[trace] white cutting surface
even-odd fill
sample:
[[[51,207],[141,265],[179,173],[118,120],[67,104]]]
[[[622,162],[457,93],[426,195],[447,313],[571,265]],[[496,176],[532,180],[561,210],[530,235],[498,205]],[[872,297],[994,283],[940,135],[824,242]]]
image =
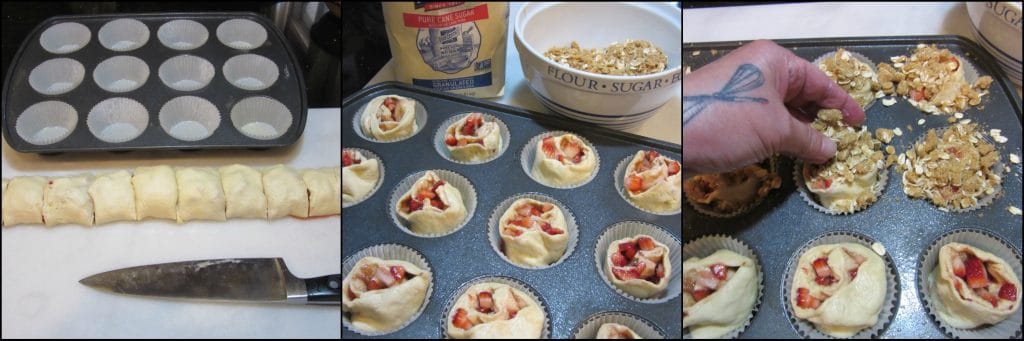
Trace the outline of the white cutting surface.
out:
[[[93,274],[131,266],[188,260],[242,257],[282,257],[293,274],[301,278],[341,273],[340,216],[305,220],[288,217],[271,221],[234,219],[223,222],[191,222],[179,225],[169,220],[150,220],[128,223],[121,222],[91,227],[65,225],[48,228],[40,225],[4,227],[2,233],[2,338],[135,338],[158,337],[193,338],[340,338],[341,306],[304,306],[212,303],[135,297],[107,293],[78,284],[78,280]],[[261,167],[280,163],[297,168],[340,166],[340,108],[309,109],[304,135],[293,146],[277,150],[253,151],[248,150],[183,152],[177,151],[151,152],[68,154],[47,157],[15,152],[4,141],[0,152],[3,179],[23,175],[61,176],[79,173],[132,168],[143,165],[202,166],[214,167],[235,163]]]

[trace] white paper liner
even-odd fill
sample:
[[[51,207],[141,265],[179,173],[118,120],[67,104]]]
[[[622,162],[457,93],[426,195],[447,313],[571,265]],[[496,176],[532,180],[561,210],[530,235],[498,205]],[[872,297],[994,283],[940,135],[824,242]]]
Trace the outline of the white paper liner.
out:
[[[809,191],[803,178],[802,170],[804,165],[802,160],[795,160],[794,165],[793,179],[802,200],[810,206],[820,212],[830,215],[836,216],[853,214],[864,210],[878,202],[881,198],[888,181],[888,166],[885,166],[883,161],[883,168],[878,170],[878,176],[877,180],[873,186],[872,191],[876,197],[875,201],[849,212],[836,211],[825,207],[818,203],[816,194]]]
[[[158,40],[166,47],[177,50],[189,50],[197,48],[203,45],[208,39],[208,32],[205,26],[193,20],[179,19],[170,21],[161,25],[157,31]]]
[[[40,36],[39,41],[40,45],[48,52],[56,54],[65,54],[74,52],[79,50],[88,44],[91,39],[91,32],[87,26],[74,22],[64,22],[52,26],[46,29]]]
[[[159,122],[164,131],[174,138],[185,141],[197,141],[210,137],[220,124],[221,117],[217,108],[206,99],[194,96],[181,96],[172,99],[162,106],[159,112]]]
[[[981,197],[977,198],[977,205],[971,207],[959,209],[948,207],[942,207],[934,205],[929,198],[912,198],[906,194],[905,185],[905,173],[914,170],[908,169],[899,174],[902,193],[909,199],[914,200],[921,200],[925,201],[930,205],[945,211],[959,213],[967,213],[987,206],[993,202],[1003,191],[1002,185],[1004,180],[1004,173],[1005,169],[1004,156],[999,147],[999,144],[991,140],[980,123],[976,129],[981,133],[983,139],[995,147],[995,152],[1000,153],[1000,158],[998,162],[991,167],[994,174],[1000,177],[999,185],[993,189],[993,194],[985,195]],[[916,150],[916,146],[927,138],[927,131],[934,129],[938,138],[941,140],[944,132],[949,126],[938,128],[933,128],[925,131],[909,146],[907,150]]]
[[[611,225],[598,237],[594,251],[594,256],[597,273],[608,287],[620,295],[636,302],[648,304],[655,304],[667,302],[679,296],[682,291],[682,250],[679,239],[661,227],[649,223],[638,221],[623,221]],[[654,298],[639,298],[625,292],[611,283],[605,270],[606,253],[611,242],[626,238],[631,238],[641,234],[648,235],[669,248],[668,258],[672,268],[672,272],[667,279],[669,283],[664,292]]]
[[[754,261],[754,267],[756,272],[758,287],[756,300],[743,325],[736,328],[723,336],[722,338],[737,338],[749,325],[753,317],[759,310],[764,294],[764,278],[763,269],[760,264],[760,260],[756,252],[745,243],[733,237],[719,234],[704,236],[686,243],[683,247],[683,260],[693,257],[704,258],[722,249],[729,250],[748,258]],[[683,338],[693,338],[690,334],[686,333]]]
[[[506,124],[496,116],[487,113],[479,112],[483,115],[484,122],[493,122],[497,123],[502,140],[498,150],[485,159],[473,161],[464,161],[453,158],[445,143],[445,138],[448,128],[473,112],[465,112],[463,113],[455,114],[444,121],[439,127],[434,136],[434,146],[439,155],[449,161],[464,165],[468,165],[483,164],[499,158],[508,149],[510,142],[510,132]]]
[[[367,193],[361,198],[347,205],[343,204],[343,208],[354,206],[366,200],[374,194],[377,190],[381,188],[385,178],[385,167],[383,159],[376,154],[368,150],[359,148],[344,148],[343,151],[355,151],[360,153],[367,159],[373,159],[377,160],[378,166],[378,179],[372,190]]]
[[[398,142],[409,138],[415,135],[425,127],[428,118],[427,111],[421,101],[411,97],[401,96],[415,100],[415,108],[414,119],[416,126],[414,130],[410,134],[392,139],[380,139],[364,132],[362,128],[361,118],[365,111],[366,107],[376,98],[384,96],[398,96],[400,95],[389,94],[385,95],[376,96],[361,106],[356,115],[353,115],[353,128],[358,136],[371,142],[386,143]]]
[[[191,55],[179,55],[168,59],[162,63],[158,69],[158,76],[165,85],[175,90],[182,91],[192,91],[200,89],[208,85],[213,78],[215,73],[215,68],[210,62],[203,58]]]
[[[232,57],[225,62],[222,70],[226,80],[236,87],[245,90],[254,91],[263,90],[273,85],[279,77],[278,67],[272,60],[262,56],[254,54],[245,54]]]
[[[466,210],[466,217],[456,226],[447,232],[439,233],[418,233],[411,230],[405,225],[409,222],[398,216],[395,208],[402,196],[412,188],[416,181],[424,175],[429,170],[419,171],[411,174],[398,183],[392,192],[389,199],[387,209],[394,225],[404,232],[417,237],[432,238],[445,236],[458,231],[462,228],[473,218],[477,204],[477,194],[474,186],[469,180],[460,174],[452,171],[441,169],[433,169],[432,171],[442,180],[458,189],[462,197],[463,204]]]
[[[536,192],[528,192],[514,195],[498,204],[492,213],[489,220],[487,234],[490,245],[495,252],[504,260],[510,264],[524,269],[535,270],[550,268],[562,263],[566,259],[574,252],[578,242],[579,236],[579,229],[574,216],[565,204],[547,195]],[[508,258],[501,250],[502,239],[500,233],[500,219],[505,212],[515,201],[526,198],[553,204],[560,209],[564,216],[567,230],[568,239],[565,251],[561,257],[551,264],[544,266],[533,266],[517,263]]]
[[[753,202],[733,212],[724,213],[716,211],[708,205],[696,203],[692,201],[683,193],[684,201],[697,212],[715,218],[731,218],[748,212],[759,206],[762,203],[770,196],[772,192],[779,190],[778,188],[769,191],[769,194],[763,197],[758,198]],[[774,174],[779,175],[778,168],[778,155],[774,155],[772,157],[756,164],[762,166],[766,166],[769,172]]]
[[[590,315],[583,320],[574,330],[571,335],[573,339],[594,339],[602,325],[608,323],[614,323],[622,325],[629,328],[639,336],[645,339],[665,339],[667,338],[664,332],[652,322],[637,315],[625,312],[617,311],[605,311]]]
[[[150,33],[148,27],[143,23],[135,19],[124,18],[111,21],[103,25],[98,32],[98,39],[102,46],[110,50],[122,52],[134,50],[146,44],[149,38]]]
[[[1022,333],[1022,309],[1018,310],[996,325],[984,325],[971,329],[961,329],[952,327],[937,315],[935,306],[942,305],[941,301],[932,297],[931,290],[934,279],[932,272],[938,263],[939,252],[942,246],[954,242],[970,245],[990,253],[1006,261],[1019,279],[1022,273],[1022,258],[1019,252],[1010,243],[987,230],[979,228],[959,228],[946,232],[930,243],[928,248],[922,252],[918,263],[916,280],[919,298],[923,303],[924,310],[930,317],[948,337],[966,339],[995,339],[1020,338]]]
[[[234,127],[245,136],[256,139],[265,140],[275,139],[287,132],[292,123],[292,113],[284,104],[272,98],[265,96],[252,96],[244,99],[236,103],[231,109],[230,118]]]
[[[118,93],[128,92],[136,89],[140,87],[147,81],[149,74],[149,67],[145,62],[137,57],[123,55],[109,58],[103,61],[97,65],[93,72],[93,78],[97,85],[104,90],[111,92]]]
[[[596,147],[584,137],[578,134],[566,131],[547,131],[531,138],[527,144],[523,148],[520,153],[521,164],[524,171],[528,176],[536,182],[545,186],[557,189],[568,189],[580,187],[585,185],[592,181],[600,171],[600,156]],[[541,142],[545,138],[550,136],[552,137],[564,135],[565,134],[572,134],[579,138],[592,152],[595,159],[595,166],[589,177],[579,183],[562,186],[548,183],[535,176],[532,171],[535,158],[537,156],[535,152],[536,144]]]
[[[423,302],[420,306],[419,310],[401,325],[391,330],[376,332],[363,330],[355,328],[351,323],[347,314],[343,313],[342,318],[343,325],[349,330],[364,336],[380,336],[398,331],[406,327],[418,318],[429,304],[431,297],[436,276],[426,258],[418,251],[410,247],[398,244],[390,243],[374,245],[366,248],[350,256],[344,261],[343,266],[342,279],[346,278],[358,261],[366,257],[376,257],[385,260],[397,260],[409,262],[424,271],[430,273],[431,276]]]
[[[60,101],[45,101],[34,104],[23,111],[18,117],[15,124],[15,130],[22,139],[34,145],[48,145],[62,140],[71,134],[77,125],[78,119],[78,113],[71,105]]]
[[[233,19],[222,22],[216,29],[216,36],[221,43],[232,48],[242,50],[249,50],[254,49],[263,45],[267,38],[267,33],[263,26],[253,21],[246,19]]]
[[[473,279],[465,283],[455,290],[453,294],[448,300],[442,310],[443,314],[440,320],[440,333],[439,337],[443,339],[449,338],[447,331],[447,322],[450,317],[454,305],[458,299],[467,290],[474,285],[481,283],[498,283],[507,285],[517,290],[530,296],[531,299],[539,305],[544,314],[544,325],[540,339],[545,339],[549,338],[551,333],[551,320],[550,313],[545,302],[539,293],[523,281],[511,277],[501,276],[482,276]]]
[[[839,230],[820,235],[803,244],[788,260],[780,291],[782,303],[787,317],[792,326],[801,337],[818,339],[829,338],[836,338],[818,330],[811,322],[797,318],[790,303],[791,291],[795,272],[798,267],[799,258],[809,249],[820,245],[844,243],[856,243],[873,250],[871,244],[878,242],[870,237],[854,231]],[[894,262],[887,253],[879,256],[885,263],[886,284],[887,290],[886,296],[878,316],[878,321],[872,326],[863,329],[849,338],[878,338],[891,323],[898,307],[901,290]]]
[[[112,143],[120,143],[132,140],[142,134],[148,126],[149,118],[148,110],[141,103],[129,98],[117,97],[104,100],[92,107],[87,117],[86,123],[92,135],[102,141]]]
[[[68,58],[56,58],[45,61],[32,69],[29,75],[29,84],[35,91],[44,95],[57,95],[66,93],[76,88],[81,84],[85,74],[85,70],[82,64],[76,60]]]
[[[859,53],[852,51],[848,47],[838,46],[837,49],[841,47],[854,59],[869,66],[870,69],[873,74],[871,78],[877,82],[877,72],[876,63],[869,58]],[[812,61],[812,64],[816,67],[826,59],[835,55],[836,51],[834,50],[820,56]],[[877,102],[877,98],[873,94],[877,91],[871,91],[870,101],[862,107],[865,112]]]
[[[632,206],[644,212],[659,215],[676,215],[681,213],[682,209],[683,194],[681,186],[677,189],[680,195],[680,201],[679,206],[677,209],[669,211],[658,211],[652,210],[642,207],[629,198],[627,191],[623,182],[626,169],[634,157],[635,156],[635,152],[628,155],[618,163],[613,174],[615,187],[620,197]],[[667,159],[677,162],[680,162],[678,160],[669,158],[666,156]]]

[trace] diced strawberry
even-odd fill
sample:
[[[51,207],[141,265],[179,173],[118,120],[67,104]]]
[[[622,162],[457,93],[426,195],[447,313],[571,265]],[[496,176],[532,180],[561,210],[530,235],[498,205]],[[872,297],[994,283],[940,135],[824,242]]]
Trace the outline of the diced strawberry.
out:
[[[858,269],[854,269],[852,270],[848,270],[848,272],[850,276],[851,280],[855,279],[858,273]]]
[[[668,175],[671,176],[676,174],[680,172],[680,164],[677,162],[671,161],[667,163],[668,169]]]
[[[410,213],[414,212],[423,208],[423,203],[420,201],[413,199],[412,199],[408,201],[408,213]]]
[[[391,266],[390,268],[390,272],[396,283],[401,283],[405,280],[404,275],[405,277],[405,271],[404,267],[400,266]]]
[[[612,264],[616,266],[625,266],[628,262],[624,256],[622,254],[618,253],[613,253],[611,257]]]
[[[820,301],[816,298],[810,295],[809,289],[805,288],[798,288],[797,302],[797,306],[801,308],[808,309],[816,309],[820,305]]]
[[[613,275],[620,280],[624,281],[632,279],[640,279],[639,272],[634,269],[612,268]]]
[[[397,104],[397,98],[393,97],[388,97],[384,100],[382,105],[388,109],[389,111],[394,112],[395,108]]]
[[[387,287],[385,284],[375,277],[373,278],[372,278],[368,281],[367,286],[368,290],[375,290],[382,289]]]
[[[436,194],[432,191],[428,189],[424,188],[421,188],[417,193],[415,198],[418,200],[426,201],[423,199],[432,199],[436,197]]]
[[[717,289],[720,281],[721,280],[717,279],[713,272],[708,269],[703,269],[698,271],[697,285],[704,288],[713,289]]]
[[[659,153],[653,150],[651,150],[646,153],[646,158],[651,161],[655,160],[659,155]]]
[[[454,146],[456,145],[458,141],[456,139],[453,135],[446,135],[445,140],[445,144],[449,146]]]
[[[829,179],[819,179],[814,182],[812,187],[816,188],[817,189],[828,189],[831,185],[832,181]]]
[[[355,160],[353,156],[350,152],[344,151],[342,154],[343,163],[343,167],[347,167],[353,164],[358,164],[358,160]]]
[[[915,101],[920,101],[925,98],[924,97],[924,92],[916,89],[911,89],[910,92],[911,98]]]
[[[478,296],[478,304],[477,311],[484,313],[489,313],[493,312],[493,303],[492,294],[487,291],[481,291]]]
[[[439,209],[443,210],[447,208],[447,206],[439,199],[430,199],[430,205]]]
[[[541,211],[543,212],[547,212],[553,209],[554,207],[554,205],[548,203],[544,203],[541,207]]]
[[[656,274],[657,278],[664,278],[664,268],[663,264],[659,263],[656,268]]]
[[[710,290],[697,290],[692,293],[694,300],[698,302],[710,295],[710,294],[714,292]]]
[[[987,301],[992,304],[993,308],[997,307],[998,302],[998,298],[990,292],[985,288],[975,288],[974,291],[978,295],[983,299]]]
[[[965,255],[961,254],[956,256],[952,258],[952,266],[955,276],[962,278],[966,277],[966,270],[964,262],[964,256]]]
[[[439,180],[435,182],[431,188],[432,193],[433,192],[436,192],[440,186],[444,185],[446,183],[442,180]]]
[[[827,263],[827,258],[817,258],[813,263],[813,267],[818,277],[827,277],[832,275],[831,269],[829,267]]]
[[[654,240],[648,237],[641,237],[637,239],[637,243],[641,251],[642,250],[651,250],[655,248],[655,245]]]
[[[987,273],[980,259],[972,255],[969,255],[965,262],[966,274],[966,281],[969,287],[973,289],[981,288],[985,288],[989,283],[987,276]]]
[[[349,300],[353,300],[357,298],[355,294],[351,289],[352,288],[348,288],[347,291],[347,293]]]
[[[541,225],[541,227],[542,231],[549,234],[550,235],[556,235],[564,233],[565,232],[561,230],[553,227],[548,223],[544,221]]]
[[[814,281],[820,285],[827,286],[832,284],[836,282],[838,280],[831,276],[826,276],[828,277],[816,277]]]
[[[505,233],[514,237],[520,236],[522,233],[522,231],[516,228],[515,228],[507,227],[509,228],[505,228]]]
[[[579,144],[575,141],[564,138],[561,141],[561,149],[564,154],[570,157],[574,157],[577,155],[581,154],[582,150]]]
[[[452,318],[452,323],[455,327],[466,330],[471,329],[472,325],[468,318],[467,313],[464,309],[458,308]]]
[[[719,280],[724,280],[727,278],[728,272],[727,273],[728,268],[722,264],[712,264],[709,268],[714,277]]]
[[[530,210],[529,214],[533,216],[540,216],[541,214],[541,209],[533,205],[529,205],[530,209]]]
[[[554,142],[552,137],[547,137],[542,140],[542,150],[548,158],[556,158],[556,152]]]
[[[529,217],[521,216],[517,217],[519,218],[514,218],[510,220],[510,224],[516,225],[524,227],[530,227],[531,225],[531,221]]]
[[[528,204],[524,204],[516,209],[516,214],[521,217],[527,217],[531,216],[532,206]]]
[[[625,256],[627,260],[632,260],[637,252],[636,246],[632,243],[628,242],[624,242],[619,244],[618,248],[619,252]]]
[[[1010,301],[1016,301],[1017,295],[1017,289],[1012,283],[1006,282],[1001,286],[997,297]]]
[[[631,175],[627,178],[626,187],[630,192],[637,192],[643,190],[643,179],[640,177],[635,175]]]
[[[462,135],[471,136],[475,135],[476,127],[471,121],[467,121],[462,127],[460,133],[461,131]]]
[[[575,164],[579,164],[581,162],[583,154],[581,153],[582,154],[578,154],[572,158],[572,162]]]

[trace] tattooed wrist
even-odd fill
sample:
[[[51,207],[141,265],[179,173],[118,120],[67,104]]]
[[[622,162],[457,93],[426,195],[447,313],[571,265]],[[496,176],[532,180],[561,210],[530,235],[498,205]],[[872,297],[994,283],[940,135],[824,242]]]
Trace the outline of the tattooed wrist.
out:
[[[703,113],[710,106],[717,103],[735,103],[752,102],[762,104],[767,104],[768,100],[761,97],[740,96],[746,93],[756,90],[764,85],[764,77],[760,69],[752,64],[747,63],[740,65],[729,80],[720,91],[709,94],[687,95],[683,95],[683,126]]]

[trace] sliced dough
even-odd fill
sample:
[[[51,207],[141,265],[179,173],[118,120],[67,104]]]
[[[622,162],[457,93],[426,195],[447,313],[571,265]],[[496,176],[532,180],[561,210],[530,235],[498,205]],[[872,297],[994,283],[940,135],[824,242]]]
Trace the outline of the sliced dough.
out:
[[[317,169],[306,169],[301,171],[300,174],[308,190],[309,210],[309,216],[323,216],[327,215],[340,214],[341,202],[340,184],[338,179],[335,175],[336,170],[340,173],[340,167],[328,167]]]
[[[596,339],[643,339],[630,328],[620,324],[614,323],[606,323],[601,325],[596,335]]]
[[[614,241],[609,244],[606,254],[605,267],[606,276],[615,287],[633,296],[641,298],[650,298],[657,297],[665,291],[672,276],[672,265],[669,258],[670,252],[669,247],[649,235],[640,234],[633,237],[629,237]],[[641,278],[628,278],[621,281],[615,274],[614,268],[622,268],[613,265],[612,256],[619,253],[619,244],[624,243],[637,243],[641,237],[650,238],[654,244],[654,248],[647,250],[637,249],[634,259],[643,257],[646,271],[654,271],[659,263],[664,269],[664,275],[656,284]],[[627,265],[628,268],[634,265]]]
[[[218,171],[212,168],[190,167],[176,168],[175,174],[177,179],[178,191],[177,222],[181,223],[186,221],[203,219],[219,221],[225,221],[225,198],[221,183],[220,175]]]
[[[264,190],[267,199],[268,217],[270,219],[282,217],[289,215],[302,218],[308,217],[309,205],[306,185],[298,174],[294,169],[279,164],[262,170]]]
[[[460,296],[448,313],[447,320],[447,333],[451,338],[460,339],[472,338],[479,339],[517,338],[522,339],[537,339],[541,337],[544,329],[546,316],[541,307],[534,301],[532,297],[506,284],[489,282],[472,285]],[[490,292],[493,304],[493,312],[483,313],[478,310],[478,302],[479,292]],[[463,310],[471,328],[465,329],[456,326],[453,322],[453,318],[460,314],[459,310]],[[517,309],[516,314],[511,313]]]
[[[391,330],[400,326],[410,319],[419,309],[424,302],[431,278],[431,273],[423,270],[411,263],[398,260],[384,260],[371,256],[359,260],[343,281],[342,311],[349,314],[351,323],[357,329],[365,331],[378,332]],[[364,265],[390,268],[397,267],[404,269],[404,277],[412,277],[388,287],[374,290],[367,290],[365,282],[355,283],[360,280],[357,276]]]
[[[624,177],[624,184],[628,184],[631,176],[639,177],[642,181],[643,190],[636,192],[626,190],[629,199],[639,206],[645,209],[658,212],[668,212],[678,210],[681,206],[681,173],[679,167],[672,168],[671,165],[678,166],[677,162],[660,154],[651,161],[647,157],[649,152],[640,150],[636,153],[627,168]]]
[[[88,192],[93,201],[95,212],[95,224],[99,225],[104,223],[123,220],[132,221],[137,220],[136,215],[136,210],[135,197],[132,185],[132,176],[127,170],[120,170],[115,172],[104,174],[95,178],[89,187]]]
[[[730,268],[727,279],[720,282],[714,292],[698,301],[691,294],[688,289],[684,289],[683,296],[684,300],[683,308],[684,312],[683,327],[689,329],[693,337],[698,339],[721,338],[746,322],[756,301],[758,291],[757,276],[757,271],[753,260],[730,250],[721,249],[704,258],[692,257],[683,262],[684,283],[689,283],[692,279],[692,271],[697,271],[718,264]]]
[[[865,246],[855,243],[840,243],[815,246],[804,253],[797,263],[799,268],[795,271],[790,296],[790,304],[797,318],[808,320],[816,326],[818,330],[837,338],[846,338],[854,335],[863,329],[875,325],[885,300],[887,283],[884,260],[876,253]],[[827,285],[817,284],[814,263],[818,258],[824,258],[836,282]],[[801,288],[806,288],[810,297],[824,299],[817,308],[801,307],[799,302]],[[855,276],[846,269],[856,269]],[[863,260],[858,266],[858,257]]]
[[[7,188],[11,190],[3,192],[3,205],[2,209],[3,221],[7,226],[11,226],[21,224],[43,224],[42,211],[43,206],[44,190],[47,184],[47,179],[37,176],[30,176],[28,177],[15,177],[9,181]]]
[[[997,324],[1013,315],[1020,307],[1021,299],[1020,292],[1021,284],[1012,267],[1000,257],[967,244],[952,242],[941,247],[939,254],[939,261],[932,273],[933,279],[929,281],[932,301],[936,307],[935,311],[939,317],[953,327],[967,329],[989,324]],[[990,283],[981,289],[995,294],[997,302],[995,306],[983,297],[962,278],[956,276],[953,263],[960,253],[972,255],[981,261]],[[998,297],[1003,285],[1013,286],[1014,300]]]
[[[453,185],[446,182],[432,191],[437,198],[425,200],[418,195],[422,191],[431,191],[435,184],[443,181],[432,171],[426,171],[398,201],[394,208],[399,216],[409,222],[409,228],[412,232],[430,234],[445,233],[459,226],[467,214],[460,191]],[[437,207],[426,201],[439,201],[443,208]],[[420,208],[413,209],[413,204],[423,202]]]
[[[88,189],[92,178],[90,174],[71,177],[53,178],[45,188],[44,193],[43,218],[47,226],[52,226],[67,223],[72,223],[92,227],[94,218],[93,203],[88,193]]]
[[[177,219],[177,206],[178,194],[177,183],[174,171],[169,165],[159,165],[161,166],[141,167],[136,168],[132,179],[132,183],[135,194],[136,212],[137,219],[141,220],[149,217],[173,220]]]
[[[471,113],[449,126],[446,131],[446,142],[449,136],[455,145],[445,145],[454,159],[466,162],[478,161],[486,159],[495,154],[500,148],[502,143],[502,139],[498,123],[492,121],[486,121],[481,113]],[[473,133],[468,135],[463,134],[464,128],[469,122],[471,116],[474,120],[474,125],[470,127]],[[476,120],[479,120],[479,125],[476,124]]]
[[[350,156],[354,161],[360,163],[344,166],[343,171],[342,191],[343,201],[345,205],[350,205],[355,202],[360,200],[373,190],[379,180],[379,167],[378,160],[374,159],[368,159],[359,152],[354,150],[347,150],[342,153],[351,153]]]
[[[267,200],[264,194],[262,175],[259,171],[245,165],[233,164],[219,169],[225,197],[226,213],[226,218],[254,218],[267,219]]]
[[[536,144],[532,174],[536,177],[555,186],[568,186],[580,183],[588,179],[597,166],[596,157],[588,145],[575,135],[571,134],[566,134],[559,136],[546,138]],[[583,153],[577,164],[573,162],[572,158],[573,146]],[[555,157],[549,157],[545,151],[545,142],[549,138],[552,144],[548,147]],[[562,157],[561,161],[557,159],[558,155]]]
[[[361,115],[361,125],[364,133],[372,137],[383,140],[392,140],[410,135],[415,132],[418,127],[415,118],[415,100],[405,97],[393,95],[383,95],[374,98],[366,106]],[[390,97],[397,101],[394,107],[394,113],[384,105],[384,101]]]
[[[503,214],[499,222],[501,239],[504,243],[504,253],[512,262],[528,266],[545,266],[553,263],[563,256],[569,240],[568,231],[563,213],[560,208],[556,205],[527,198],[522,198],[514,202]],[[523,219],[517,212],[522,207],[530,207],[537,208],[539,215],[529,215],[529,227],[523,227],[517,220]],[[541,225],[546,223],[550,226],[546,232]],[[542,211],[545,207],[550,207],[549,211]],[[554,233],[548,232],[556,230],[560,232]]]

